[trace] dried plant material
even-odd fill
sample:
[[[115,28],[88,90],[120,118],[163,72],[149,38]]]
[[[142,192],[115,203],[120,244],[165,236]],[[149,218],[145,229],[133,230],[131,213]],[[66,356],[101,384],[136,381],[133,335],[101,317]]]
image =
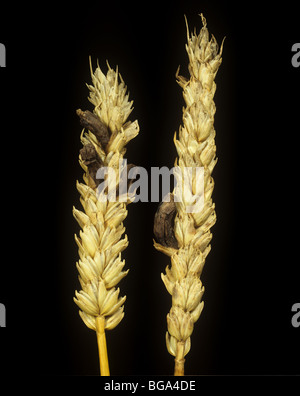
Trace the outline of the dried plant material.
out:
[[[176,212],[176,207],[173,194],[170,194],[170,201],[162,202],[159,206],[155,215],[154,223],[154,227],[153,231],[157,241],[162,245],[178,249],[178,244],[174,234],[174,219]]]
[[[110,134],[107,126],[95,115],[89,111],[83,111],[79,108],[76,112],[77,114],[80,118],[80,122],[82,126],[92,132],[100,143],[102,147],[106,150],[106,148],[110,138]]]
[[[121,252],[129,245],[123,222],[127,215],[126,205],[129,201],[105,199],[105,191],[98,192],[99,181],[97,177],[98,168],[105,167],[115,170],[115,188],[117,192],[120,179],[119,164],[122,163],[126,144],[139,133],[138,121],[131,122],[126,120],[132,110],[132,102],[128,98],[127,89],[120,75],[109,66],[106,76],[98,66],[93,74],[91,69],[93,85],[89,85],[90,94],[89,99],[94,106],[94,112],[77,110],[82,125],[85,129],[81,135],[83,147],[80,151],[79,162],[84,171],[83,179],[84,183],[77,182],[77,188],[81,196],[80,200],[83,207],[83,211],[73,208],[73,214],[82,229],[75,238],[79,251],[79,259],[77,266],[81,288],[80,292],[76,291],[74,300],[80,309],[79,313],[85,324],[91,329],[96,331],[99,349],[101,375],[109,375],[105,336],[105,330],[110,330],[117,326],[124,316],[124,304],[126,297],[119,297],[120,290],[117,286],[121,279],[127,274],[128,270],[124,271],[125,261],[121,259]]]
[[[171,267],[167,266],[166,273],[162,275],[162,279],[168,291],[172,297],[172,307],[167,316],[167,323],[166,344],[169,353],[175,357],[175,366],[174,375],[184,375],[184,358],[191,348],[191,336],[195,323],[200,317],[204,303],[202,299],[204,288],[200,278],[206,258],[211,248],[210,243],[212,236],[210,229],[216,222],[215,206],[211,198],[214,185],[212,174],[216,161],[216,152],[214,123],[215,105],[213,99],[216,90],[215,77],[222,60],[221,58],[223,43],[219,52],[216,40],[212,35],[210,40],[204,16],[201,14],[203,26],[199,34],[195,32],[190,35],[187,25],[187,43],[186,48],[189,59],[189,79],[179,76],[179,69],[176,75],[178,84],[183,88],[183,95],[186,105],[183,109],[183,124],[179,129],[179,140],[175,133],[174,142],[179,156],[175,163],[184,175],[184,169],[188,167],[195,169],[200,167],[204,169],[204,186],[201,209],[195,212],[191,212],[186,209],[195,203],[191,201],[198,182],[196,172],[192,173],[191,181],[184,181],[183,199],[175,203],[176,213],[172,213],[173,219],[173,233],[169,229],[171,224],[168,215],[161,216],[162,207],[159,208],[154,220],[154,232],[157,240],[154,244],[155,248],[171,257]],[[171,242],[166,238],[166,234],[175,236],[177,243]],[[176,186],[173,193],[176,195]]]

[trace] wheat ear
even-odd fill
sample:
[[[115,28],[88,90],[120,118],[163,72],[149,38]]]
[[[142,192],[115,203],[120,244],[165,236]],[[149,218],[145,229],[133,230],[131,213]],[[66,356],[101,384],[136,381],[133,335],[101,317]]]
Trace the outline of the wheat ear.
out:
[[[87,85],[90,91],[89,100],[94,106],[94,112],[77,110],[81,123],[86,128],[82,131],[81,140],[83,147],[80,151],[79,162],[84,171],[83,179],[84,183],[77,182],[77,188],[80,194],[80,200],[83,207],[83,211],[73,208],[73,214],[82,229],[75,239],[79,249],[79,259],[77,266],[81,288],[80,292],[76,291],[74,300],[80,309],[79,313],[86,326],[96,331],[98,344],[101,375],[109,375],[109,370],[106,345],[105,330],[110,330],[117,326],[124,316],[124,303],[127,296],[119,297],[119,288],[115,287],[128,272],[123,270],[125,263],[121,258],[121,253],[128,245],[127,235],[121,238],[125,231],[123,221],[127,215],[126,207],[130,200],[120,198],[118,194],[121,176],[120,167],[126,150],[125,145],[139,133],[138,121],[131,122],[126,120],[133,109],[122,77],[107,64],[108,70],[106,75],[101,71],[99,64],[94,73],[91,66],[92,85]],[[111,187],[116,193],[116,199],[109,199],[105,195],[108,191],[98,191],[98,186],[100,182],[97,177],[97,170],[106,167],[114,170],[115,178],[110,179],[107,188]],[[113,181],[116,186],[109,186]]]
[[[183,95],[186,105],[183,109],[183,125],[179,129],[179,140],[175,134],[174,141],[178,155],[174,165],[179,167],[183,176],[185,168],[202,168],[204,172],[202,207],[197,213],[189,213],[186,207],[192,205],[191,196],[195,194],[197,182],[197,173],[193,172],[191,180],[183,182],[182,201],[174,202],[175,188],[170,202],[165,202],[161,204],[155,216],[154,227],[154,232],[157,242],[154,243],[155,248],[171,257],[171,268],[166,266],[166,274],[162,274],[162,279],[168,291],[172,296],[172,307],[167,316],[167,324],[166,343],[168,352],[175,357],[175,364],[174,375],[184,375],[184,357],[189,352],[194,324],[199,318],[204,305],[202,298],[205,289],[200,279],[205,260],[211,248],[210,243],[212,236],[210,229],[216,222],[215,206],[211,198],[214,186],[214,182],[211,175],[216,162],[216,152],[214,122],[214,116],[216,108],[213,99],[216,88],[214,79],[222,60],[221,58],[223,43],[219,52],[216,40],[212,35],[210,40],[204,16],[201,14],[203,26],[198,36],[195,32],[190,35],[187,24],[187,43],[186,48],[189,59],[189,80],[179,75],[179,68],[176,74],[178,84],[183,88]]]

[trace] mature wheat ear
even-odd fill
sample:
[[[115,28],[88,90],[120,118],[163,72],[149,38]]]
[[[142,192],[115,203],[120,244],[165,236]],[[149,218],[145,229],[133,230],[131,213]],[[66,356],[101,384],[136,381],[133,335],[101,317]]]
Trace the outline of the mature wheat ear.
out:
[[[83,179],[84,183],[77,182],[77,188],[81,196],[80,200],[84,211],[73,208],[73,214],[82,229],[75,239],[79,249],[80,258],[77,264],[82,291],[76,292],[74,300],[80,309],[79,314],[86,325],[97,333],[101,375],[109,375],[109,369],[106,344],[105,331],[112,329],[118,325],[124,316],[124,303],[127,296],[119,297],[119,288],[115,287],[128,272],[123,270],[125,263],[121,258],[121,253],[128,245],[127,235],[121,238],[125,231],[123,221],[127,215],[126,205],[132,201],[132,196],[128,198],[126,190],[121,197],[119,186],[124,170],[127,178],[128,165],[126,171],[123,159],[126,150],[125,145],[140,132],[137,120],[132,123],[127,119],[132,110],[132,103],[128,99],[127,89],[121,76],[108,65],[108,71],[105,76],[98,65],[94,73],[91,67],[92,81],[93,85],[88,86],[90,91],[89,100],[94,106],[94,112],[77,110],[77,114],[80,118],[81,124],[86,130],[82,130],[81,139],[83,147],[80,151],[79,162],[84,171]],[[114,171],[114,177],[106,177],[107,187],[102,191],[97,191],[100,181],[97,177],[97,171],[103,167]],[[114,192],[114,199],[109,199],[106,189]]]
[[[162,274],[162,279],[168,291],[172,296],[172,307],[167,317],[166,345],[169,353],[175,357],[175,364],[174,375],[184,375],[184,357],[189,352],[191,345],[190,337],[193,331],[194,324],[200,316],[204,303],[202,297],[204,290],[200,277],[206,258],[210,250],[210,243],[212,236],[210,229],[216,221],[215,206],[211,199],[214,183],[211,175],[216,162],[216,152],[214,123],[215,105],[213,99],[216,88],[214,79],[222,60],[221,58],[223,43],[219,52],[216,40],[213,36],[210,40],[204,16],[201,14],[203,26],[199,34],[195,32],[190,35],[187,25],[187,43],[186,48],[189,59],[190,80],[176,74],[178,84],[183,88],[183,95],[186,105],[183,109],[183,125],[179,129],[179,141],[175,133],[174,141],[178,155],[175,163],[181,171],[182,179],[176,181],[183,183],[182,196],[181,202],[174,202],[179,186],[175,187],[170,202],[165,202],[160,205],[154,219],[154,233],[157,241],[154,245],[156,249],[171,257],[171,268],[166,266],[166,274]],[[202,204],[196,212],[190,212],[189,208],[195,204],[194,198],[198,183],[196,170],[186,180],[184,171],[187,167],[194,169],[203,168],[203,181]]]

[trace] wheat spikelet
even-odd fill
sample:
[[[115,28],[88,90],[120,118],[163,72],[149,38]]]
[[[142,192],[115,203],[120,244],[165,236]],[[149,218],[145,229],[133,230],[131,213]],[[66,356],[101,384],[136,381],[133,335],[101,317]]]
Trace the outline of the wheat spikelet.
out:
[[[97,332],[98,339],[99,353],[106,354],[106,344],[104,330],[110,330],[117,326],[124,316],[124,304],[126,296],[120,297],[117,285],[128,272],[124,270],[125,261],[121,259],[121,253],[128,245],[127,235],[123,236],[125,229],[123,222],[127,215],[126,205],[131,201],[126,199],[119,199],[118,192],[121,177],[120,168],[126,150],[125,145],[139,133],[138,121],[131,122],[126,120],[132,110],[132,104],[129,100],[126,87],[121,76],[108,65],[108,71],[106,76],[98,66],[93,74],[91,67],[92,85],[87,86],[90,90],[89,99],[94,106],[94,112],[76,110],[81,122],[85,128],[81,135],[83,147],[80,151],[79,162],[84,171],[83,179],[84,183],[77,182],[77,188],[80,194],[80,200],[83,207],[83,211],[73,208],[73,214],[82,229],[75,238],[79,251],[79,259],[77,266],[81,288],[80,292],[76,291],[74,300],[80,309],[80,316],[86,325]],[[114,188],[117,195],[114,201],[105,196],[106,191],[98,191],[99,180],[97,178],[97,170],[103,166],[115,171],[115,178],[108,182],[108,187]],[[100,355],[100,363],[107,366],[101,369],[102,375],[109,375],[107,358]],[[110,186],[114,181],[116,186]]]
[[[185,180],[181,202],[173,202],[177,187],[175,187],[171,202],[161,204],[155,216],[154,233],[158,242],[153,242],[156,249],[171,257],[171,267],[166,266],[166,274],[162,274],[162,279],[168,291],[172,296],[172,307],[167,316],[167,323],[166,344],[169,353],[175,357],[175,375],[184,375],[184,356],[189,352],[194,324],[200,316],[204,305],[202,298],[204,290],[200,277],[206,258],[211,248],[210,243],[212,236],[210,229],[216,222],[215,206],[212,200],[212,195],[214,184],[211,174],[216,163],[216,152],[214,123],[215,105],[213,99],[216,90],[215,77],[222,60],[221,56],[223,43],[219,52],[217,43],[214,37],[210,39],[204,16],[201,14],[203,26],[199,34],[195,32],[190,35],[187,25],[187,43],[186,48],[189,59],[189,66],[190,80],[179,75],[179,68],[176,75],[178,84],[183,88],[183,95],[186,105],[183,109],[183,126],[180,126],[178,140],[175,133],[174,141],[178,155],[175,164],[180,168],[182,176],[186,167],[196,168],[201,167],[204,171],[204,186],[201,211],[191,213],[186,209],[193,203],[190,198],[195,192],[198,180],[195,171],[189,181]]]

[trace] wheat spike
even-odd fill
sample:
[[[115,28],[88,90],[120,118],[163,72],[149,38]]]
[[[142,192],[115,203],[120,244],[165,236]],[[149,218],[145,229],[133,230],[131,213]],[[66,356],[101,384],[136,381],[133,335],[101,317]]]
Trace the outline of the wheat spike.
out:
[[[175,366],[174,375],[184,375],[184,357],[189,352],[191,345],[191,336],[195,323],[199,318],[204,305],[202,299],[204,288],[200,278],[206,258],[211,248],[210,243],[212,236],[210,229],[216,222],[215,206],[212,200],[212,195],[214,184],[212,172],[216,163],[216,152],[214,123],[215,105],[213,99],[216,90],[215,77],[222,60],[221,58],[223,42],[219,52],[216,40],[212,35],[210,40],[204,16],[201,14],[203,26],[198,36],[195,32],[190,35],[187,23],[187,42],[186,49],[189,59],[189,67],[190,79],[179,76],[179,68],[176,74],[178,84],[183,88],[183,96],[186,105],[183,109],[183,124],[179,129],[179,140],[175,133],[174,141],[178,155],[175,164],[179,167],[183,175],[186,167],[196,168],[201,167],[204,171],[204,188],[202,209],[195,213],[189,213],[187,207],[191,205],[191,197],[194,192],[197,183],[196,172],[192,174],[191,180],[185,181],[181,202],[173,202],[177,191],[175,186],[172,202],[161,204],[155,216],[154,231],[157,242],[153,242],[156,249],[171,257],[171,267],[167,266],[166,273],[162,275],[162,279],[168,291],[172,296],[172,307],[167,316],[167,324],[166,343],[168,352],[175,357]]]
[[[119,297],[120,290],[116,286],[129,270],[124,271],[125,261],[121,259],[121,253],[128,245],[127,235],[123,236],[125,229],[123,222],[127,215],[126,207],[130,200],[119,199],[118,192],[121,175],[119,166],[123,159],[126,150],[125,145],[139,133],[139,126],[137,121],[131,122],[127,120],[132,108],[127,89],[121,76],[107,64],[108,70],[106,75],[101,71],[99,64],[94,73],[91,66],[92,85],[88,85],[89,91],[89,100],[94,106],[93,112],[77,110],[81,123],[86,128],[82,131],[81,138],[83,147],[80,151],[79,162],[84,171],[83,179],[84,183],[77,182],[77,188],[80,194],[80,200],[83,207],[83,212],[73,207],[73,214],[81,228],[78,236],[74,235],[79,251],[79,259],[77,266],[81,290],[75,292],[74,300],[80,309],[79,313],[86,326],[96,331],[99,349],[101,375],[109,375],[108,361],[106,349],[105,330],[110,330],[117,326],[124,316],[124,304],[126,297]],[[97,188],[100,182],[97,178],[97,171],[103,167],[114,169],[115,179],[111,179],[115,184],[116,199],[105,199],[106,191],[99,192]]]

